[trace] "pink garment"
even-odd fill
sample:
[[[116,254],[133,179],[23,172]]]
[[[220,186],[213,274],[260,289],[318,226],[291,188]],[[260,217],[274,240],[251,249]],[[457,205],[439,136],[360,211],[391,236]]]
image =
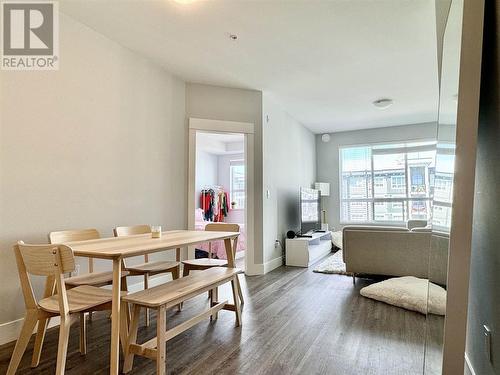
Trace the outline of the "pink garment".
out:
[[[212,241],[212,256],[221,259],[227,259],[224,243],[224,241]],[[243,224],[239,224],[240,226],[240,234],[238,239],[237,250],[235,251],[239,252],[244,251],[246,246],[246,242],[245,229]],[[205,226],[211,222],[204,221],[198,221],[198,219],[195,223],[195,230],[199,230],[201,231],[205,230]],[[196,247],[197,248],[208,252],[209,248],[209,242],[205,243],[197,244]]]

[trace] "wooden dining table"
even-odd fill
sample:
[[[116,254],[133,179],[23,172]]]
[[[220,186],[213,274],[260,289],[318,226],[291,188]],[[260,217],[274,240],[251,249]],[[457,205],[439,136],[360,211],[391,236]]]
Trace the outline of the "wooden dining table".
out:
[[[78,241],[63,243],[71,248],[76,256],[91,258],[111,260],[113,265],[112,304],[112,314],[110,360],[110,374],[117,375],[119,368],[119,346],[120,330],[125,328],[120,326],[121,302],[121,291],[122,263],[123,259],[168,250],[174,250],[201,243],[219,240],[224,241],[228,264],[229,267],[235,268],[235,256],[231,244],[232,240],[238,236],[239,232],[217,232],[182,230],[164,231],[160,238],[152,238],[152,234],[137,235],[122,237],[105,238],[92,240]]]

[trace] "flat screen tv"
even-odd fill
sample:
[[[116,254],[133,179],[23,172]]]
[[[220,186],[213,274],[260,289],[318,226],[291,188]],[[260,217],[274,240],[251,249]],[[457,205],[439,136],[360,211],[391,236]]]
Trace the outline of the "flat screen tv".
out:
[[[320,191],[318,190],[307,188],[300,188],[300,204],[301,226],[301,233],[305,234],[309,232],[321,229],[320,208]]]

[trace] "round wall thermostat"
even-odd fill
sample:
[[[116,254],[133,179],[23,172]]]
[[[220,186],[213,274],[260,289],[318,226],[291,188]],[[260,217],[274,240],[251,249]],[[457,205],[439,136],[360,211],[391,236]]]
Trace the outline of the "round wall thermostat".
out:
[[[326,143],[330,141],[330,135],[328,134],[323,134],[321,138],[324,143]]]

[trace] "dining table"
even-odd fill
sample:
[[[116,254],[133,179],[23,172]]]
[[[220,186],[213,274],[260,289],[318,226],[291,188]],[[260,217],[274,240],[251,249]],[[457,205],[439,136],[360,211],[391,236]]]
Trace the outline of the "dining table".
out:
[[[220,240],[224,241],[227,258],[227,267],[235,268],[235,257],[231,243],[239,234],[238,232],[220,232],[185,230],[172,230],[163,232],[159,238],[153,238],[151,234],[145,234],[70,242],[63,243],[72,249],[75,256],[108,260],[112,261],[113,272],[112,295],[111,336],[110,359],[110,374],[117,375],[119,370],[119,359],[120,329],[128,329],[120,326],[120,315],[125,312],[121,312],[122,267],[123,259],[168,250],[176,250],[179,258],[180,251],[179,249],[202,243]]]

